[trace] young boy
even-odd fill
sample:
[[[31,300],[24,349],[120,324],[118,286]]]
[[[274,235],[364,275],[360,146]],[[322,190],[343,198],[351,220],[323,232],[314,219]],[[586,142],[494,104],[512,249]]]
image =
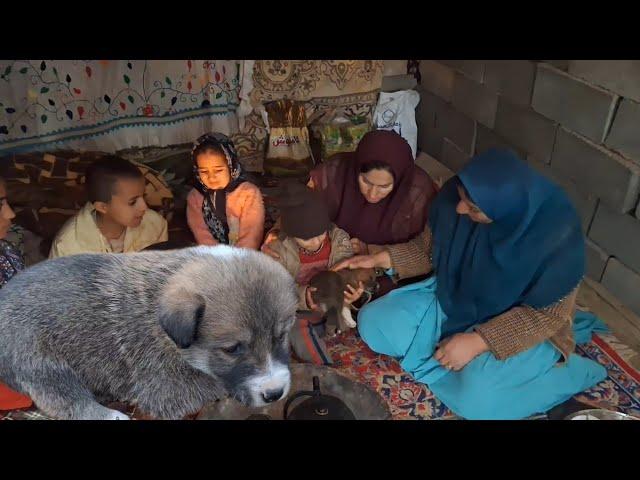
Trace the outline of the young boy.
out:
[[[304,186],[291,185],[280,203],[280,232],[278,238],[269,243],[269,247],[278,255],[277,261],[281,263],[295,279],[299,294],[298,319],[291,332],[291,339],[293,350],[300,359],[318,364],[330,364],[331,360],[322,339],[324,335],[324,328],[317,315],[309,314],[308,310],[315,311],[316,307],[311,299],[312,289],[308,287],[308,282],[316,273],[328,270],[340,261],[353,256],[353,252],[349,235],[343,230],[331,223],[326,205],[316,193]],[[350,305],[364,293],[361,285],[357,290],[348,285],[344,300]]]
[[[85,253],[123,253],[140,251],[151,245],[169,240],[167,221],[158,213],[148,208],[143,198],[145,187],[144,179],[139,169],[128,161],[116,156],[107,156],[91,164],[87,169],[85,183],[88,199],[86,205],[73,217],[66,222],[56,236],[52,244],[49,258]]]

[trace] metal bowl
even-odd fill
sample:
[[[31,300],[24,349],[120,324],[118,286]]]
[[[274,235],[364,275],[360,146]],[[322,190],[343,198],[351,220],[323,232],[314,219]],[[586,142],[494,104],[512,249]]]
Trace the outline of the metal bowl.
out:
[[[323,394],[331,395],[340,398],[352,412],[357,420],[385,420],[391,417],[390,411],[384,399],[376,392],[366,385],[352,380],[328,367],[321,367],[309,364],[291,364],[291,385],[289,396],[301,390],[312,390],[312,376],[318,376],[320,381],[320,387]],[[286,399],[258,408],[247,407],[230,398],[226,398],[212,403],[204,407],[195,420],[226,420],[263,419],[282,420],[284,416],[283,410]]]
[[[640,420],[639,418],[619,412],[603,409],[588,409],[576,412],[565,417],[565,420]]]

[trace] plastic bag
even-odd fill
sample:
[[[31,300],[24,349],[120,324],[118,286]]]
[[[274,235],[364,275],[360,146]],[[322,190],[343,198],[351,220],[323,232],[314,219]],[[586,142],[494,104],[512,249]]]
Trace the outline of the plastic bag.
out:
[[[421,99],[417,91],[411,90],[404,90],[391,93],[381,92],[379,98],[373,117],[373,124],[375,129],[392,130],[402,136],[409,143],[415,160],[417,149],[417,126],[415,118],[415,109]]]

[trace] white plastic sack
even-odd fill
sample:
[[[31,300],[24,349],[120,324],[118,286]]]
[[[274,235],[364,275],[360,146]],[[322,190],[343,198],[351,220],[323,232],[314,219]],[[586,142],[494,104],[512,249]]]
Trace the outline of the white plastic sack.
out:
[[[415,119],[415,110],[420,100],[419,94],[414,90],[404,90],[391,93],[381,92],[379,98],[373,117],[373,125],[375,129],[392,130],[402,136],[409,144],[412,150],[414,159],[416,158],[417,146],[417,125]]]

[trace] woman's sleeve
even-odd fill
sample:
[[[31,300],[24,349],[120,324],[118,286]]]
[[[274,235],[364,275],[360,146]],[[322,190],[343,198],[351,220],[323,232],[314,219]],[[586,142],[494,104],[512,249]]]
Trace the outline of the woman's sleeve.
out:
[[[536,309],[525,305],[517,306],[483,324],[476,326],[475,331],[480,334],[487,344],[490,350],[498,360],[504,360],[528,349],[553,336],[562,328],[571,324],[575,310],[578,287],[576,287],[568,296],[547,307]]]
[[[426,226],[423,232],[408,242],[384,246],[391,258],[391,265],[400,279],[413,277],[429,273],[432,269],[431,253],[432,249],[432,236],[430,228]]]

